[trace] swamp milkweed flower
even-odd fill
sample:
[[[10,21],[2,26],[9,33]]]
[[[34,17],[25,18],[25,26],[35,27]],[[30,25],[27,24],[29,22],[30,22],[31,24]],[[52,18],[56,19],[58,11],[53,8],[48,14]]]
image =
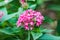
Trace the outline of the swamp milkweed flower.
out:
[[[34,24],[35,25],[39,27],[42,23],[44,19],[43,15],[39,12],[37,12],[31,9],[24,11],[19,17],[17,23],[17,27],[22,26],[27,30],[32,30],[34,28]]]

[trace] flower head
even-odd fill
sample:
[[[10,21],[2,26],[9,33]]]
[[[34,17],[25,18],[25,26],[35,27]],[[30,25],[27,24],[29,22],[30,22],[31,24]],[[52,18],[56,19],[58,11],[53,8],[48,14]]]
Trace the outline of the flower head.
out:
[[[23,14],[20,15],[17,22],[17,26],[19,27],[20,26],[25,26],[23,27],[27,30],[32,30],[34,26],[34,25],[39,26],[41,25],[44,19],[44,18],[40,12],[37,12],[31,9],[24,11]]]

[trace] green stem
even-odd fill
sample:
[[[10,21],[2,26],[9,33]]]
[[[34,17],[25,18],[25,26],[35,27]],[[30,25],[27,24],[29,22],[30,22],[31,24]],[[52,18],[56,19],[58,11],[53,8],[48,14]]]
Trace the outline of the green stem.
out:
[[[30,40],[30,31],[28,31],[28,40]]]

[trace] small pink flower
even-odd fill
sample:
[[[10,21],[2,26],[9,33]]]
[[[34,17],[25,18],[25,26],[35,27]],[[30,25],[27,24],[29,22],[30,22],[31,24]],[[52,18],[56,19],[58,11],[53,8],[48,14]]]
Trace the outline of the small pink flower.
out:
[[[37,22],[40,22],[40,19],[36,19]]]
[[[34,25],[34,22],[30,22],[30,25]]]
[[[25,23],[25,25],[28,25],[28,23]]]
[[[42,16],[39,18],[44,20],[44,17]]]
[[[36,22],[36,26],[40,26],[41,24],[41,22]]]
[[[3,16],[3,13],[4,12],[0,11],[0,20]]]
[[[33,26],[31,26],[30,29],[31,31],[33,28]]]
[[[28,26],[25,26],[25,30],[29,30]]]
[[[39,26],[42,24],[44,18],[40,12],[37,12],[31,9],[24,11],[23,14],[20,15],[17,22],[17,26],[25,26],[23,27],[27,30],[32,30],[34,25]],[[21,25],[22,24],[24,25]]]

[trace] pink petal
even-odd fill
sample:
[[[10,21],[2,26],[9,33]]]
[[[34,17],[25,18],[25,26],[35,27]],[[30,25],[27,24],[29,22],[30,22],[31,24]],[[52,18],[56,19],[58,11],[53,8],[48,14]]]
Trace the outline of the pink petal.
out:
[[[21,23],[20,23],[16,25],[18,26],[17,27],[21,26]]]
[[[34,25],[34,22],[30,22],[30,25]]]
[[[25,26],[25,30],[29,30],[28,26]]]
[[[28,25],[28,23],[25,23],[25,25]]]

